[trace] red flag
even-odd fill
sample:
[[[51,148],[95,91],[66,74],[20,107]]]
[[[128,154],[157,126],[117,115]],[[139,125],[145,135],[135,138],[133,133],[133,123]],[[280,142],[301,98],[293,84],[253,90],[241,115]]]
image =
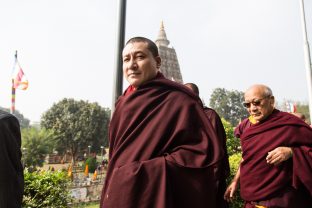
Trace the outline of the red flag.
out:
[[[11,113],[14,114],[15,110],[15,90],[17,89],[26,90],[28,87],[28,81],[18,61],[17,56],[17,50],[15,54],[15,59],[12,76],[12,91],[11,108]]]
[[[17,60],[16,58],[15,63],[15,65],[14,66],[12,79],[13,81],[13,88],[17,89],[26,90],[28,87],[28,81],[24,73]]]

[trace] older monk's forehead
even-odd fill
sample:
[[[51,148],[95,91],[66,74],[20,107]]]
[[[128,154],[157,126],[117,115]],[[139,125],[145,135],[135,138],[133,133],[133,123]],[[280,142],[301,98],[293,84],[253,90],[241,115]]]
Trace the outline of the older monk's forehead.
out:
[[[128,43],[124,48],[122,54],[124,56],[137,53],[140,52],[144,52],[145,54],[147,50],[148,51],[147,47],[147,43],[145,42],[135,42],[131,43]]]
[[[245,92],[244,98],[245,96],[245,99],[249,99],[262,98],[264,94],[265,89],[262,87],[253,87],[249,89]]]

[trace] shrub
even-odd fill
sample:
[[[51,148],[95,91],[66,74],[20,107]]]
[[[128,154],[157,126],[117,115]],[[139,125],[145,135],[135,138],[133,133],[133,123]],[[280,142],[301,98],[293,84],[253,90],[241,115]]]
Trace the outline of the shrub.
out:
[[[221,120],[225,130],[227,139],[227,151],[229,156],[234,155],[232,154],[240,153],[241,151],[240,143],[240,139],[236,138],[234,135],[234,129],[232,125],[229,122],[222,118]]]
[[[22,207],[27,208],[65,208],[69,206],[67,205],[70,201],[70,197],[68,189],[69,179],[66,172],[57,171],[57,172],[46,171],[38,172],[30,172],[26,169],[24,172],[24,178],[25,182],[23,203]]]
[[[94,173],[95,169],[96,171],[97,166],[97,162],[95,157],[89,157],[86,161],[83,168],[85,169],[86,164],[88,164],[88,167],[89,173]]]
[[[230,171],[230,175],[227,180],[227,184],[229,185],[234,177],[238,169],[241,159],[241,153],[237,153],[230,156],[229,155]],[[238,186],[238,189],[236,191],[233,202],[230,203],[230,208],[239,208],[243,207],[243,201],[240,196],[240,189]]]

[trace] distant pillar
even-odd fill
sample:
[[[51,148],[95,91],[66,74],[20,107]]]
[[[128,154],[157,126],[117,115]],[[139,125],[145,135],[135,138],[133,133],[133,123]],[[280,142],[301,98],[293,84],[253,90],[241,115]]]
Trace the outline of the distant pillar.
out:
[[[304,48],[305,66],[306,70],[307,82],[309,97],[309,106],[310,120],[311,125],[312,123],[312,81],[311,58],[310,53],[309,44],[307,36],[306,23],[305,18],[304,1],[302,0],[300,0],[301,14],[302,26],[303,32]]]
[[[115,103],[118,98],[122,93],[123,82],[122,69],[122,58],[121,56],[124,45],[125,39],[125,33],[126,13],[126,0],[118,0],[118,4],[117,29],[117,34],[116,49],[115,64],[114,81],[113,94],[111,112],[112,116],[115,109]]]

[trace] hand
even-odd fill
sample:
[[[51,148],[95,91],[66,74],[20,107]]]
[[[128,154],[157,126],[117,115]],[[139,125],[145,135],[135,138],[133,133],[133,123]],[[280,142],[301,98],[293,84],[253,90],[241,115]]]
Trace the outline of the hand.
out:
[[[266,160],[268,164],[272,164],[277,165],[284,161],[285,161],[291,157],[292,155],[292,149],[289,147],[278,147],[273,150],[269,152],[266,158]]]
[[[229,202],[232,202],[233,200],[234,194],[236,190],[238,185],[237,182],[238,181],[232,181],[230,185],[227,188],[224,194],[224,199]]]

